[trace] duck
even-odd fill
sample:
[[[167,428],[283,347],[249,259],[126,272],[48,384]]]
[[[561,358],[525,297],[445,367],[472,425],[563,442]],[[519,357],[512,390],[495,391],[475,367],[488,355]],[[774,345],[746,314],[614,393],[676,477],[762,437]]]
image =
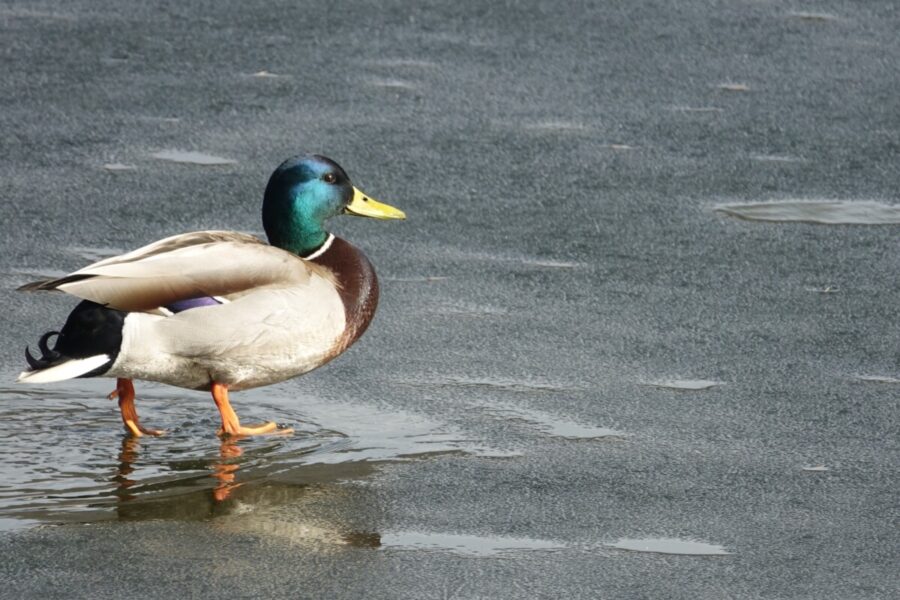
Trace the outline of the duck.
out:
[[[271,422],[253,426],[242,425],[229,400],[229,393],[269,385],[302,375],[335,359],[361,337],[374,317],[379,297],[379,284],[373,266],[361,250],[325,229],[326,220],[342,214],[385,220],[407,218],[403,211],[375,200],[353,185],[344,169],[331,159],[315,154],[288,158],[270,175],[262,202],[262,222],[267,241],[241,232],[212,230],[181,233],[94,263],[62,277],[29,283],[17,288],[24,292],[63,292],[81,299],[58,331],[46,331],[38,341],[39,357],[26,348],[27,369],[18,376],[19,383],[35,384],[94,377],[116,378],[116,386],[108,398],[117,399],[124,427],[130,436],[161,435],[164,431],[142,426],[136,410],[134,380],[150,381],[210,393],[222,419],[218,435],[225,437],[291,432]]]

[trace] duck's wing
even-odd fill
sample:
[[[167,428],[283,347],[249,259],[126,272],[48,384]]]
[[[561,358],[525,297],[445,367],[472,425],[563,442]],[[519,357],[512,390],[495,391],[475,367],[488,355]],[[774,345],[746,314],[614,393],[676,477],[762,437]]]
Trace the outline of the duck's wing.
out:
[[[226,296],[261,287],[302,285],[308,282],[313,265],[288,252],[269,245],[253,236],[229,231],[201,231],[169,237],[125,254],[102,260],[61,278],[30,283],[20,287],[19,291],[58,290],[123,311],[151,311],[181,300],[209,296]]]

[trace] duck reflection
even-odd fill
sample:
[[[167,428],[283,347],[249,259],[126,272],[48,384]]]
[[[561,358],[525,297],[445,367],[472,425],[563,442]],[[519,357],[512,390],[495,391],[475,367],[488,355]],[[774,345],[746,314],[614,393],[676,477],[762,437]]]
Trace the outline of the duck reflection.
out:
[[[233,491],[243,484],[235,482],[240,463],[234,461],[243,455],[243,450],[234,439],[226,439],[221,442],[219,450],[220,459],[212,464],[212,476],[219,481],[212,491],[213,501],[222,502],[228,499]]]
[[[210,476],[216,480],[216,484],[211,488],[211,497],[214,502],[223,502],[229,499],[233,491],[243,484],[236,481],[238,471],[241,465],[239,460],[245,452],[238,444],[239,439],[230,438],[223,440],[220,444],[217,459],[206,461],[206,467],[210,472]],[[139,459],[141,447],[141,439],[127,434],[122,440],[118,458],[117,470],[112,479],[116,484],[115,494],[120,504],[133,501],[139,497],[132,488],[138,483],[132,476],[136,469],[135,464]],[[182,469],[172,464],[173,471]]]
[[[140,446],[139,439],[131,436],[125,436],[122,441],[120,452],[118,456],[118,466],[116,475],[112,478],[117,484],[116,494],[120,502],[125,502],[133,500],[136,496],[130,492],[130,488],[137,482],[129,477],[134,471],[134,464],[138,457],[138,453]]]
[[[159,441],[154,439],[147,441],[127,435],[122,438],[115,472],[111,479],[115,484],[115,510],[119,520],[207,520],[214,517],[217,529],[280,538],[287,542],[314,546],[322,550],[344,546],[375,548],[380,546],[380,533],[355,529],[334,520],[333,503],[349,502],[345,487],[337,482],[371,475],[375,466],[365,461],[330,464],[320,463],[295,464],[292,469],[285,469],[286,456],[281,457],[278,480],[262,475],[276,465],[260,459],[262,455],[252,447],[241,447],[241,437],[221,440],[216,457],[169,460],[154,466]],[[350,502],[346,507],[351,515],[362,509]],[[240,478],[241,469],[251,471]]]

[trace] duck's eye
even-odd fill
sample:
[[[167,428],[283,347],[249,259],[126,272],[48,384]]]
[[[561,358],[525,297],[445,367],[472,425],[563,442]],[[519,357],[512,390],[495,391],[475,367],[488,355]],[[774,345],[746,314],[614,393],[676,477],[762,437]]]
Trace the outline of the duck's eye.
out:
[[[333,184],[336,183],[337,179],[336,175],[334,173],[330,172],[325,174],[322,178],[325,182],[329,184]]]

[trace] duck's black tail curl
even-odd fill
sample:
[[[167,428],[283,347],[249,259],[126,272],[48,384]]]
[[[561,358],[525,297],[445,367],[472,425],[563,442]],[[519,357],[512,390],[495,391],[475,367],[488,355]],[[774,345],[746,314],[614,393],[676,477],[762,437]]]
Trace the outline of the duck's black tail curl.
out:
[[[41,352],[40,358],[34,358],[30,352],[30,348],[26,346],[25,355],[26,359],[32,371],[47,368],[53,366],[61,362],[66,359],[62,354],[54,349],[51,350],[48,345],[48,341],[51,337],[60,335],[60,331],[50,331],[43,334],[39,340],[38,347]]]
[[[38,345],[41,355],[35,358],[27,347],[25,357],[30,370],[20,375],[19,381],[36,382],[45,382],[77,377],[93,377],[103,375],[114,363],[121,349],[123,328],[127,313],[85,300],[78,304],[69,315],[61,331],[48,331],[40,337]],[[56,335],[54,347],[50,349],[49,342]]]

